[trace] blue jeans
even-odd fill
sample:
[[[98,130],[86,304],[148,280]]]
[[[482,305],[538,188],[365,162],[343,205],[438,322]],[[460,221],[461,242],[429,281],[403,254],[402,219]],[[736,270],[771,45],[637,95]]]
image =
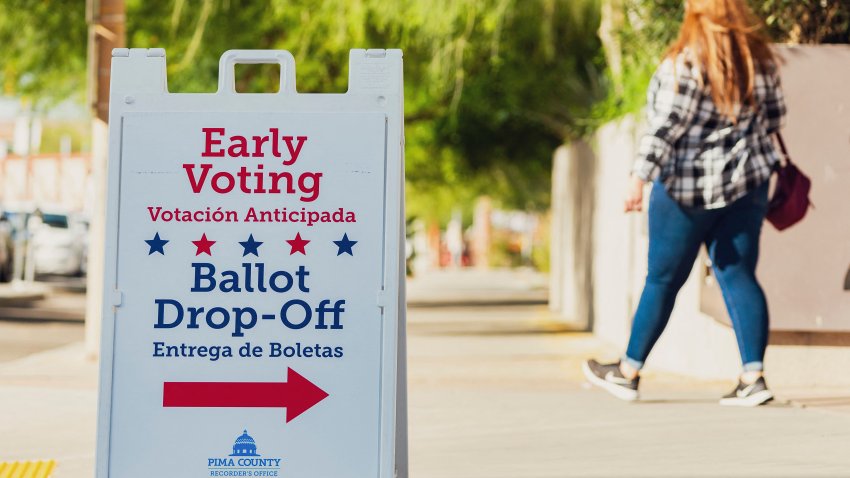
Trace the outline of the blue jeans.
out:
[[[640,370],[670,318],[678,291],[687,279],[702,244],[706,246],[733,325],[745,371],[763,371],[763,360],[768,338],[768,311],[764,294],[755,276],[755,271],[759,253],[759,238],[768,203],[768,186],[767,182],[732,204],[720,209],[702,210],[684,208],[669,196],[661,183],[656,182],[652,188],[649,204],[649,249],[647,278],[633,322],[628,347],[622,361]]]

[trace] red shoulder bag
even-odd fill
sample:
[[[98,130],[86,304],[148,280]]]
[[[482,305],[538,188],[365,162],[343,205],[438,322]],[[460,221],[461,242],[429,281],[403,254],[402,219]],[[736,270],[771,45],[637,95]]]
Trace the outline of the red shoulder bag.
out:
[[[781,231],[801,221],[812,204],[809,198],[809,194],[811,187],[811,179],[798,169],[791,159],[782,136],[778,133],[776,134],[784,159],[784,163],[777,166],[776,173],[777,177],[776,186],[772,197],[769,202],[766,218],[775,228]]]

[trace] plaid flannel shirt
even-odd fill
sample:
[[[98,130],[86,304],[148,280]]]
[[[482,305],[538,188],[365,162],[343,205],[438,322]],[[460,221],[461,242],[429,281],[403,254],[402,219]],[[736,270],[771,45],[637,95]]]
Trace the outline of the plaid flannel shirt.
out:
[[[786,108],[778,74],[776,68],[757,74],[754,83],[755,106],[745,106],[739,110],[737,122],[733,122],[719,112],[713,101],[708,82],[698,80],[699,71],[681,53],[675,63],[670,59],[664,60],[654,75],[649,86],[647,111],[648,127],[639,144],[638,157],[633,168],[633,173],[646,181],[661,180],[670,195],[683,206],[704,209],[720,208],[732,203],[768,180],[779,157],[771,137],[782,125],[786,112]]]

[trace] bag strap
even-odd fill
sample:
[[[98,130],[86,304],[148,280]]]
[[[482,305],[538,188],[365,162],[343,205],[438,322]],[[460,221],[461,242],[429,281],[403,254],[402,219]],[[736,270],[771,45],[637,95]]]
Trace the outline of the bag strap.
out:
[[[785,142],[781,133],[777,131],[775,134],[777,140],[779,144],[785,160],[789,164],[793,164],[789,153],[786,146]]]

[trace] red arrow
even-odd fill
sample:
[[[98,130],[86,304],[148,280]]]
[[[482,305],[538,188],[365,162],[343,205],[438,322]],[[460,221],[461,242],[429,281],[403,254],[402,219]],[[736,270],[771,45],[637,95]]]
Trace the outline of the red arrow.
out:
[[[327,393],[289,367],[287,373],[287,382],[163,382],[163,407],[255,407],[286,408],[286,422],[288,423],[327,397]]]

